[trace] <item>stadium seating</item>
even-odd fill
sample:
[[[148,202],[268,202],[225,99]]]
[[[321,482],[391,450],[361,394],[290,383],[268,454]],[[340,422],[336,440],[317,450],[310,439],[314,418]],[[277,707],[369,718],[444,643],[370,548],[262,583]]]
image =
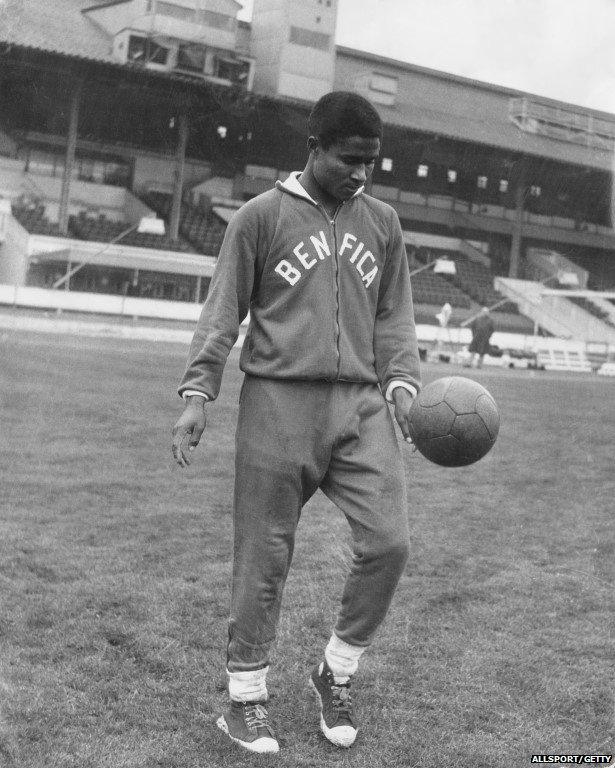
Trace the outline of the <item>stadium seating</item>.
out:
[[[227,225],[211,210],[207,211],[200,207],[182,200],[180,216],[180,231],[184,238],[200,253],[210,256],[217,256],[219,252]],[[142,200],[162,217],[168,220],[171,210],[172,200],[170,195],[158,192],[149,192],[142,196]]]
[[[506,298],[493,287],[493,275],[487,267],[478,262],[469,259],[461,253],[455,253],[454,258],[456,269],[456,274],[449,277],[450,281],[467,294],[475,301],[483,306],[491,307]],[[518,307],[511,301],[494,308],[494,311],[501,311],[511,313],[518,313]]]
[[[615,327],[615,324],[612,320],[608,312],[605,311],[592,302],[590,298],[579,296],[570,296],[566,298],[575,304],[612,327]]]
[[[59,236],[59,231],[58,224],[50,222],[45,212],[45,207],[42,203],[20,200],[12,203],[12,211],[13,215],[26,230],[33,234]]]
[[[450,303],[452,307],[469,309],[472,303],[469,297],[461,290],[429,269],[414,274],[411,278],[414,304],[425,304],[441,306],[445,303]],[[413,257],[416,261],[410,263],[410,269],[419,268],[428,262],[430,255],[428,249],[420,248],[413,253]]]
[[[440,306],[448,302],[454,307],[469,309],[471,306],[471,302],[470,298],[454,286],[447,283],[447,281],[429,271],[425,271],[412,276],[412,287],[414,302],[418,304],[420,303]]]
[[[94,217],[88,216],[85,212],[81,212],[76,216],[69,217],[69,231],[72,236],[84,240],[102,242],[110,242],[118,237],[131,226],[125,221],[113,221],[103,215]],[[173,243],[168,235],[157,235],[133,231],[128,233],[121,238],[121,244],[139,247],[188,252],[192,250],[188,243],[181,240]]]
[[[109,243],[131,227],[130,223],[125,221],[114,221],[103,215],[92,216],[81,210],[79,214],[69,216],[67,237],[77,239],[105,243]],[[45,206],[42,202],[23,199],[12,202],[12,213],[22,226],[31,234],[60,236],[59,225],[50,221],[46,214]],[[122,237],[121,244],[139,247],[189,252],[193,250],[187,241],[172,242],[168,235],[155,235],[133,231]]]

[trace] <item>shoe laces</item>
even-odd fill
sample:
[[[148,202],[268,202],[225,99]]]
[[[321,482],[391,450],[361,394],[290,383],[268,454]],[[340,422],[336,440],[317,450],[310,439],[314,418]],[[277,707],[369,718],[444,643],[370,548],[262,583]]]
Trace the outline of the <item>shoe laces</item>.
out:
[[[350,683],[339,684],[335,683],[333,676],[330,674],[329,681],[330,688],[332,695],[332,704],[339,714],[343,714],[352,715],[352,704],[350,690]]]
[[[267,710],[261,704],[253,704],[251,705],[246,705],[244,712],[245,723],[248,728],[254,728],[263,727],[270,728],[269,718]]]

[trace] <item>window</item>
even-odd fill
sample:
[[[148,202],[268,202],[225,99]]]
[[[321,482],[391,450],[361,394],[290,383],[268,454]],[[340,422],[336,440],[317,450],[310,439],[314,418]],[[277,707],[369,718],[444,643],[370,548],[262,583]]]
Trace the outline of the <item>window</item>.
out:
[[[93,172],[94,168],[94,164],[93,160],[81,159],[78,163],[78,178],[82,180],[88,181],[92,181],[94,177]]]
[[[199,13],[203,24],[210,27],[230,32],[234,32],[236,27],[236,20],[234,17],[224,14],[207,10],[201,10]]]
[[[488,177],[483,175],[481,175],[477,177],[477,187],[480,189],[486,189],[487,187],[488,181]]]
[[[429,166],[426,164],[419,164],[419,165],[417,169],[417,176],[420,178],[427,178],[429,173]]]
[[[331,38],[330,35],[298,27],[290,26],[289,42],[297,45],[324,50],[329,50]]]
[[[380,91],[384,93],[392,94],[396,95],[397,91],[397,78],[392,76],[377,73],[373,73],[370,80],[370,86],[371,90]]]
[[[159,0],[157,0],[156,7],[156,12],[162,15],[193,23],[196,23],[196,12],[194,9],[188,8]]]
[[[131,35],[129,39],[128,56],[128,61],[137,64],[143,64],[152,63],[164,65],[167,61],[169,49],[162,46],[154,41],[147,38]]]
[[[508,192],[508,180],[504,179],[501,179],[499,183],[499,189],[500,193],[504,193]]]
[[[206,55],[205,48],[199,45],[186,43],[188,44],[180,44],[178,49],[177,62],[176,68],[193,72],[203,73],[205,66],[205,59]]]
[[[383,171],[390,172],[393,170],[393,160],[390,158],[383,157],[381,161],[381,168]]]
[[[393,106],[395,103],[398,85],[396,77],[376,72],[372,72],[369,78],[369,91],[367,95],[372,102],[386,106]]]
[[[220,58],[216,58],[214,69],[214,75],[219,78],[230,81],[236,84],[247,84],[250,71],[250,66],[249,62],[242,60],[236,60]]]
[[[47,153],[34,150],[30,155],[28,165],[28,171],[35,174],[49,176],[55,176],[55,156]]]
[[[447,174],[447,182],[452,184],[457,182],[457,171],[453,169],[448,169]]]

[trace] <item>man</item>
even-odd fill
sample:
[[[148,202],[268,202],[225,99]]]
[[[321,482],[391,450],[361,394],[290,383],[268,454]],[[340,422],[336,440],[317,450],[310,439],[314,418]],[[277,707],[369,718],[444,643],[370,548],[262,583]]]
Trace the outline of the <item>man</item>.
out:
[[[216,399],[226,358],[238,336],[238,324],[250,313],[250,321],[239,363],[245,375],[240,397],[236,442],[236,472],[234,506],[234,557],[227,663],[230,708],[216,723],[234,742],[253,752],[278,752],[278,744],[265,707],[267,699],[266,676],[301,508],[319,487],[343,511],[352,529],[354,552],[338,618],[320,665],[311,673],[310,682],[320,701],[322,732],[334,745],[350,747],[357,733],[349,690],[360,657],[384,618],[408,555],[408,529],[402,456],[385,396],[395,404],[395,417],[406,440],[410,405],[420,386],[418,357],[408,266],[399,221],[393,208],[363,193],[379,154],[382,131],[381,119],[369,102],[354,93],[332,92],[319,99],[309,118],[308,160],[305,169],[245,204],[230,221],[179,390],[187,406],[174,428],[173,454],[181,467],[190,462],[181,442],[189,435],[189,452],[198,444],[205,426],[206,403]]]
[[[469,323],[472,333],[472,339],[468,350],[472,356],[469,361],[469,367],[474,367],[481,368],[483,363],[484,355],[487,354],[490,348],[490,339],[494,331],[494,324],[487,307],[483,307],[479,315],[472,319]]]

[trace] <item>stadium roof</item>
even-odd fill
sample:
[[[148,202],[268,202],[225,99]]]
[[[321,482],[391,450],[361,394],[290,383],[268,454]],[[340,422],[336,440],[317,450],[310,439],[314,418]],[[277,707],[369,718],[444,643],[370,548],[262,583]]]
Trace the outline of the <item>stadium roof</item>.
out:
[[[359,59],[363,61],[383,64],[401,70],[418,73],[459,84],[468,85],[485,90],[512,96],[526,96],[554,106],[571,106],[584,112],[590,113],[605,119],[613,120],[615,114],[558,100],[550,97],[516,89],[510,87],[447,72],[420,65],[341,45],[336,45],[336,50],[339,54]]]
[[[90,60],[108,63],[117,66],[132,66],[119,64],[112,56],[111,40],[108,34],[87,16],[83,11],[126,3],[132,0],[109,0],[98,3],[94,0],[5,0],[0,7],[0,42]],[[533,95],[524,92],[393,59],[336,44],[337,54],[388,65],[394,68],[422,74],[512,96]],[[596,110],[583,108],[587,112],[612,121],[614,115]],[[540,96],[540,102],[561,105],[565,103]],[[247,22],[239,22],[242,27],[251,27]]]
[[[109,36],[80,11],[92,5],[92,0],[17,0],[7,0],[6,8],[0,15],[0,40],[5,43],[92,60],[113,63]]]
[[[4,5],[0,5],[0,42],[90,60],[123,66],[113,59],[111,40],[107,33],[87,16],[83,11],[126,3],[131,0],[113,0],[96,4],[96,0],[5,0]],[[250,27],[246,22],[239,22],[241,28]]]
[[[598,129],[601,125],[611,138],[615,130],[615,118],[612,114],[493,84],[464,77],[342,46],[336,46],[335,88],[347,88],[366,72],[369,65],[376,66],[378,74],[390,75],[399,83],[394,106],[376,104],[385,124],[531,155],[551,158],[575,164],[612,169],[612,139],[604,142]],[[521,101],[538,105],[537,111],[541,110],[552,119],[554,128],[559,126],[558,120],[571,120],[570,138],[536,129],[521,129],[511,117],[512,103]],[[574,129],[585,125],[594,127],[597,143],[591,143],[589,133],[576,135]],[[561,121],[561,134],[565,134],[566,124]]]

